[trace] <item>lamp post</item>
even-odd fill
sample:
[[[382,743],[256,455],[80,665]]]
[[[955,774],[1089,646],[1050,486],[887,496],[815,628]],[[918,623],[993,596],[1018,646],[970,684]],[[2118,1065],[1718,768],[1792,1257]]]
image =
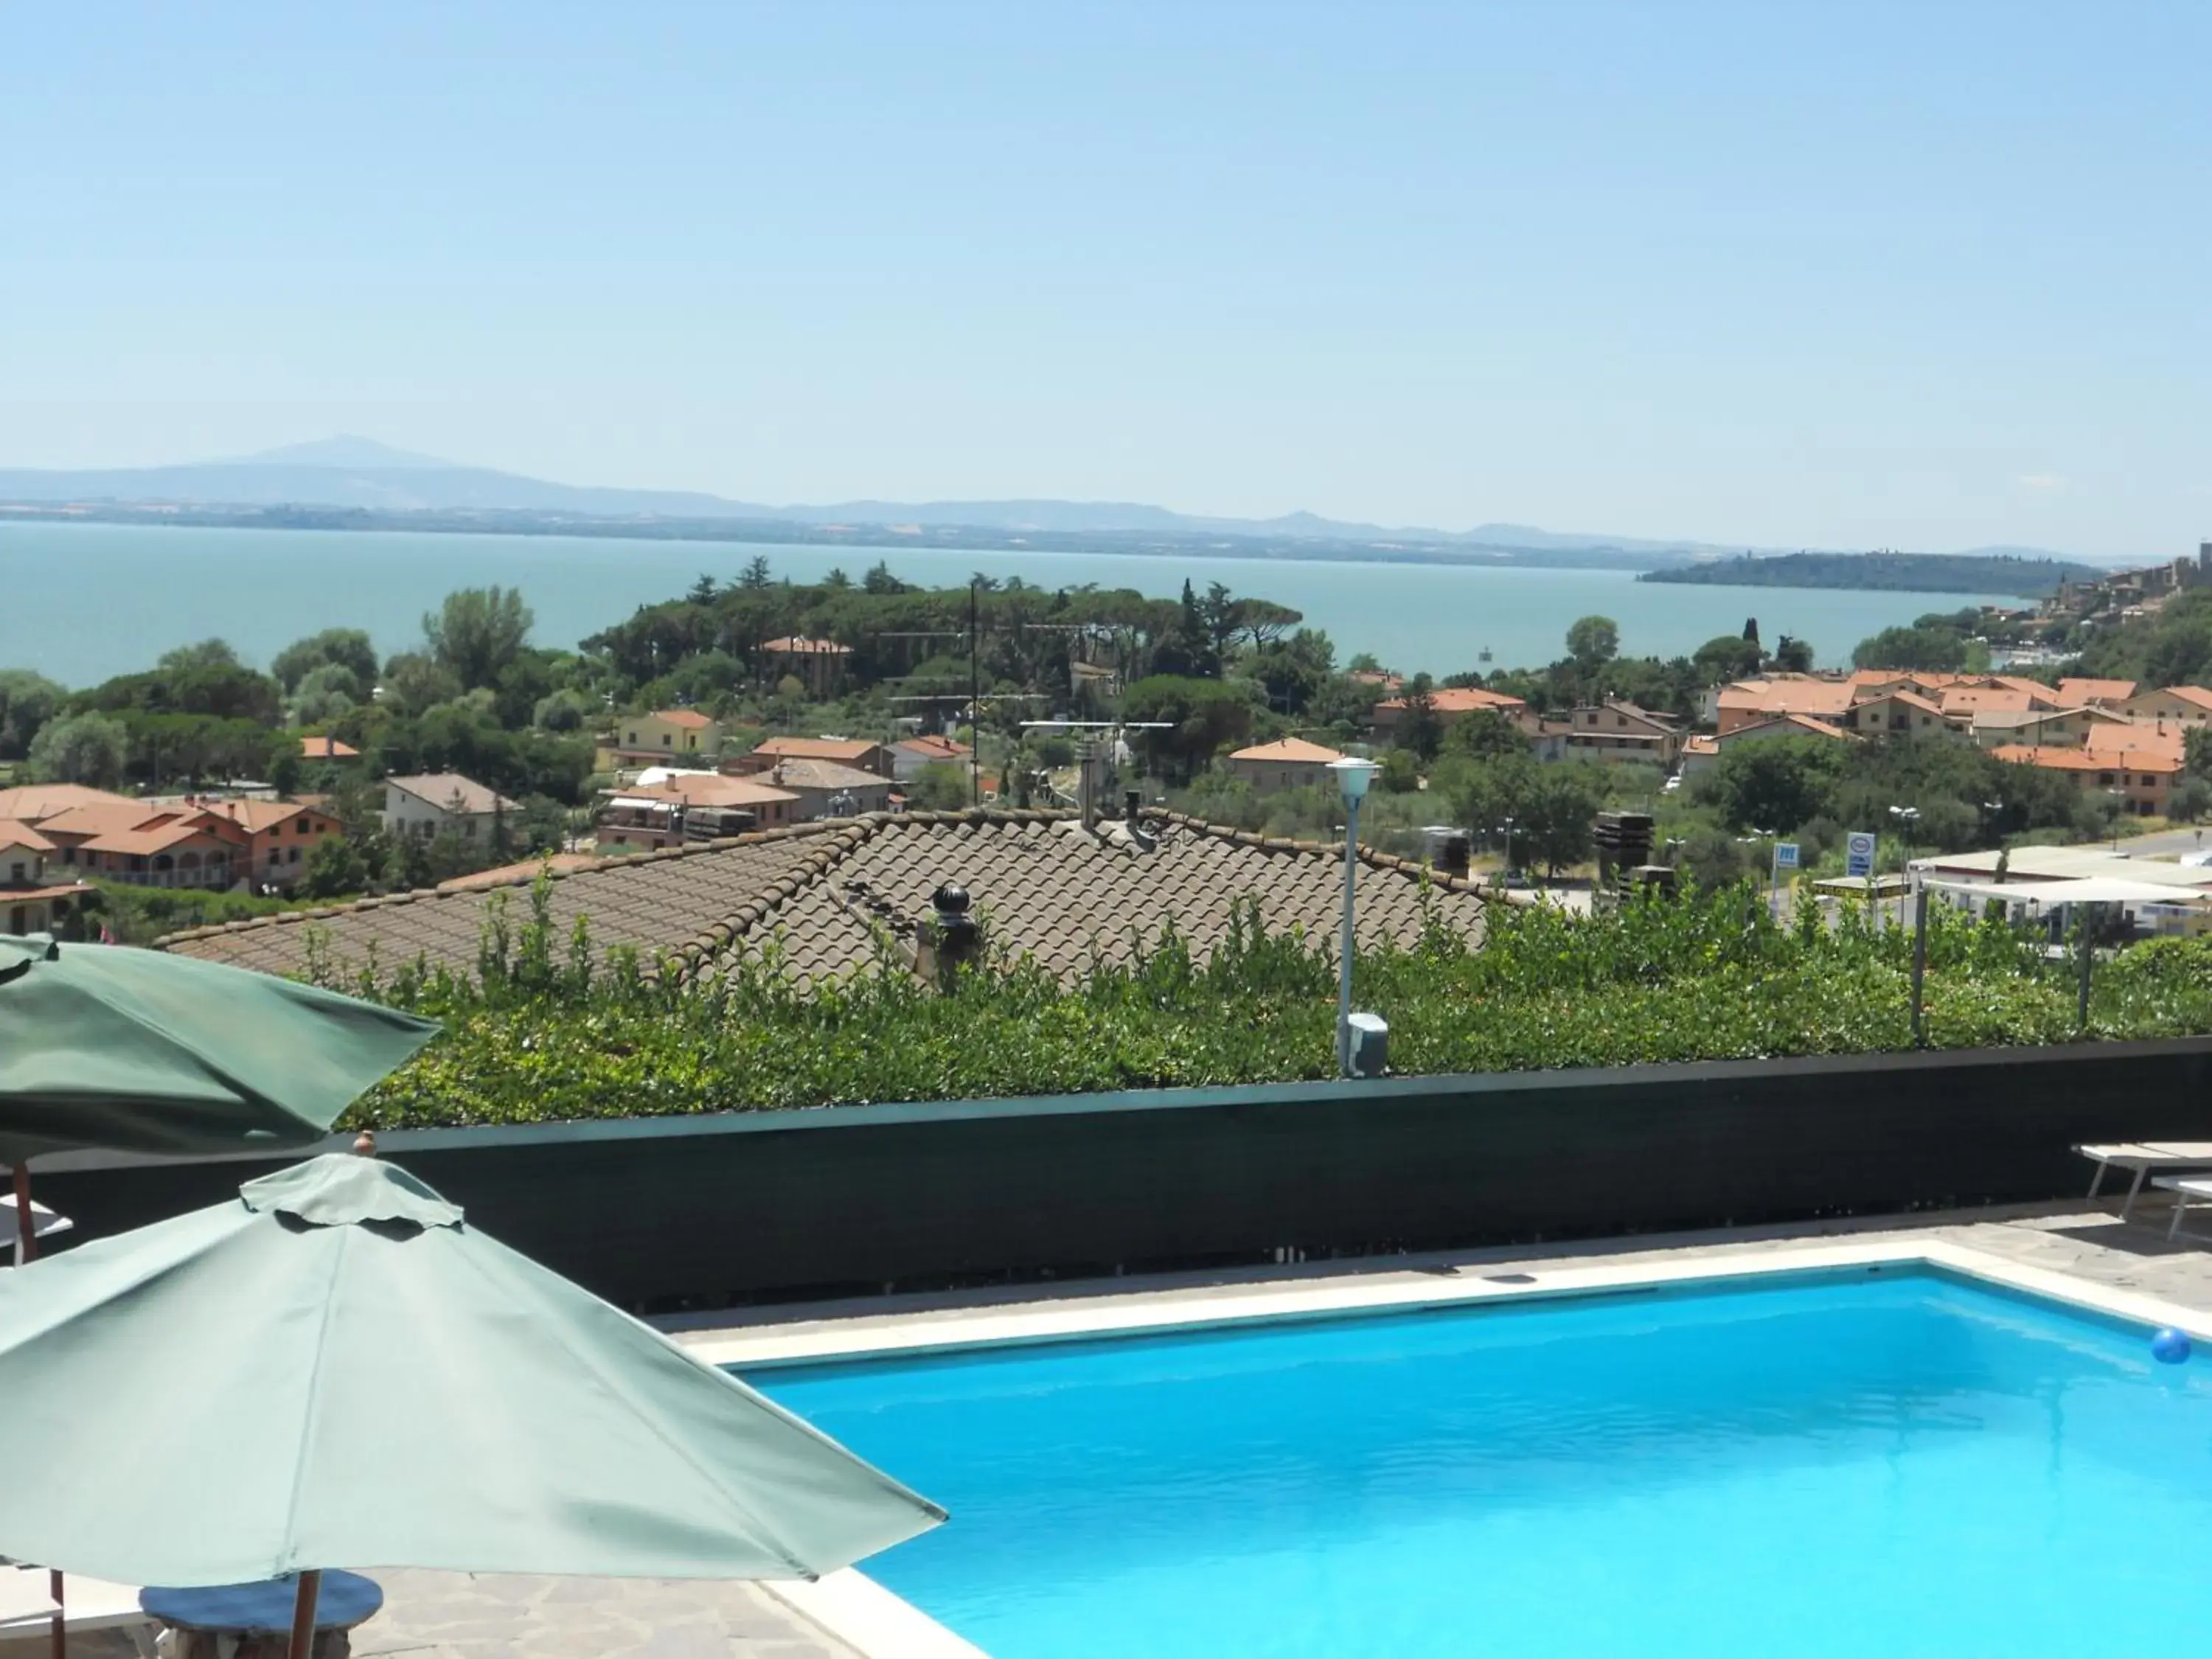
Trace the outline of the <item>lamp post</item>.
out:
[[[1335,775],[1347,814],[1344,860],[1344,879],[1340,956],[1337,1052],[1340,1076],[1352,1076],[1351,1023],[1358,822],[1361,803],[1378,766],[1365,759],[1346,758],[1329,763],[1329,769]]]
[[[1911,829],[1920,815],[1918,808],[1893,805],[1887,809],[1890,816],[1898,823],[1899,838],[1900,876],[1905,878],[1909,872],[1911,837]],[[1902,909],[1900,902],[1899,920],[1902,923]]]
[[[1772,914],[1774,896],[1778,880],[1778,873],[1773,865],[1772,844],[1778,840],[1778,832],[1753,826],[1748,835],[1735,837],[1738,844],[1757,845],[1762,842],[1769,843],[1769,868],[1766,873],[1767,889],[1765,897],[1769,914]]]
[[[1501,882],[1510,878],[1515,869],[1512,855],[1512,839],[1516,819],[1510,815],[1507,815],[1501,827],[1504,841],[1504,867],[1501,873]]]

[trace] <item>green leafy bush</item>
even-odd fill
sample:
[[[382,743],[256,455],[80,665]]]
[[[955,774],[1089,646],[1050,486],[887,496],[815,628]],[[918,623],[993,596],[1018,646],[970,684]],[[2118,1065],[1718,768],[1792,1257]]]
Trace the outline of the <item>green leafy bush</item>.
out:
[[[1329,940],[1270,929],[1254,908],[1205,962],[1170,930],[1066,985],[1031,963],[993,951],[942,992],[921,983],[886,938],[874,969],[833,984],[795,981],[775,939],[690,983],[622,951],[596,952],[583,922],[564,937],[550,922],[543,880],[523,915],[496,905],[485,927],[477,975],[465,977],[411,963],[340,976],[319,959],[313,977],[444,1018],[447,1034],[355,1108],[350,1124],[405,1127],[652,1115],[1323,1079],[1332,1074],[1337,980]],[[1636,901],[1612,914],[1578,918],[1547,906],[1496,908],[1482,949],[1437,924],[1411,947],[1365,953],[1355,963],[1356,1001],[1389,1020],[1395,1070],[1441,1073],[1869,1052],[1909,1048],[1910,935],[1854,908],[1827,919],[1809,907],[1778,921],[1747,887]],[[2212,940],[2142,945],[2100,968],[2087,1033],[2077,1030],[2074,972],[1997,922],[1936,906],[1930,914],[1925,1003],[1931,1045],[1971,1047],[2212,1032]]]

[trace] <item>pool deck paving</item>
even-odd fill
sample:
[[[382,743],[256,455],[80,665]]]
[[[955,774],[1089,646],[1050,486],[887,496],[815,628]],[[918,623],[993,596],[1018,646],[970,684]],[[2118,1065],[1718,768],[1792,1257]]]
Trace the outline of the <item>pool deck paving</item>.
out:
[[[2149,1299],[2194,1315],[2201,1334],[2212,1338],[2212,1240],[2166,1238],[2166,1210],[2146,1205],[2126,1224],[2102,1202],[2014,1207],[1553,1245],[1302,1263],[1247,1269],[997,1288],[687,1316],[658,1322],[678,1341],[719,1364],[797,1358],[817,1353],[1033,1339],[1079,1328],[1151,1325],[1340,1310],[1369,1299],[1399,1305],[1556,1288],[1597,1288],[1611,1278],[1693,1277],[1881,1255],[1959,1252],[2052,1284],[2090,1287],[2098,1297]],[[354,1633],[354,1654],[398,1659],[913,1659],[921,1649],[902,1639],[844,1642],[773,1589],[749,1583],[475,1577],[409,1571],[377,1573],[387,1594],[384,1611]],[[79,1659],[122,1659],[136,1651],[121,1635],[98,1632],[71,1640]],[[0,1641],[0,1659],[29,1659],[46,1651],[39,1642]]]

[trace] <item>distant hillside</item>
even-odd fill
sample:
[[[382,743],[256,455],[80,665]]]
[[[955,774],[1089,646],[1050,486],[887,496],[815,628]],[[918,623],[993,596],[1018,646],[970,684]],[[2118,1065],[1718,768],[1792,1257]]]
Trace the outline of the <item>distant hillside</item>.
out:
[[[1475,557],[1503,554],[1508,562],[1621,565],[1644,555],[1653,564],[1736,550],[1698,542],[1549,532],[1520,525],[1487,524],[1452,531],[1332,520],[1304,511],[1262,520],[1193,514],[1143,503],[1030,499],[913,501],[862,500],[823,504],[765,505],[695,492],[572,485],[398,450],[365,437],[342,435],[238,458],[148,468],[76,471],[0,470],[0,503],[66,503],[124,507],[161,504],[210,508],[348,509],[384,514],[489,513],[571,514],[606,520],[736,520],[828,527],[872,526],[988,530],[1002,535],[1224,537],[1373,550],[1350,556],[1402,557],[1449,548]]]
[[[2064,581],[2090,580],[2109,574],[2094,567],[2045,556],[2023,556],[2009,553],[1911,554],[1886,553],[1800,553],[1768,556],[1745,556],[1648,572],[1639,580],[1680,584],[1979,593],[2039,599],[2052,593]]]
[[[116,518],[150,507],[192,508],[197,521],[278,522],[253,517],[276,511],[297,524],[325,514],[533,515],[542,522],[500,525],[418,524],[387,527],[507,529],[704,536],[714,539],[774,539],[800,526],[824,538],[895,546],[918,532],[955,544],[1093,546],[1102,538],[1128,551],[1153,538],[1182,549],[1212,544],[1214,538],[1244,544],[1218,550],[1261,556],[1649,568],[1742,553],[1741,545],[1546,530],[1513,523],[1486,523],[1458,531],[1334,520],[1304,511],[1261,520],[1188,514],[1146,503],[1024,499],[768,505],[690,491],[574,485],[404,452],[362,436],[341,435],[233,459],[145,468],[77,471],[0,470],[0,508],[71,505]],[[1779,573],[1796,558],[1854,563],[1856,556],[1820,554],[1765,559],[1747,555],[1668,579],[1775,585],[1942,588],[1954,582],[1796,579]],[[2024,592],[2016,574],[1990,592]],[[1756,564],[1756,575],[1714,574]]]

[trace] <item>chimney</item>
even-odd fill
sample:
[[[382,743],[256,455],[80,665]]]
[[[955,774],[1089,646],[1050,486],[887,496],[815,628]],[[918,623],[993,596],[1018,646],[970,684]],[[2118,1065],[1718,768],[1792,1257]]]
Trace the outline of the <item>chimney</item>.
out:
[[[932,911],[916,930],[917,944],[915,970],[920,977],[942,989],[948,989],[962,965],[973,965],[978,957],[981,929],[969,914],[970,896],[965,889],[951,882],[940,884],[931,896]]]

